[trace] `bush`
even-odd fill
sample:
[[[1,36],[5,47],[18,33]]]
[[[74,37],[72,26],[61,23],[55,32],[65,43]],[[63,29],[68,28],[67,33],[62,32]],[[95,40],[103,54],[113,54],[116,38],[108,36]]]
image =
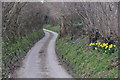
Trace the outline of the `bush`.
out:
[[[83,26],[85,25],[81,24],[77,23],[79,24],[73,24],[74,27],[79,28],[83,28]]]

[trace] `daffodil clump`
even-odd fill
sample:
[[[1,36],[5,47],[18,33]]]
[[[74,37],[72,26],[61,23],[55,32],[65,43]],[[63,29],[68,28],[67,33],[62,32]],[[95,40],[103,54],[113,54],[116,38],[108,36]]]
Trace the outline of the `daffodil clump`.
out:
[[[90,43],[89,46],[93,47],[93,49],[103,53],[110,53],[110,54],[115,52],[117,47],[115,44],[102,43],[98,41],[94,43]]]

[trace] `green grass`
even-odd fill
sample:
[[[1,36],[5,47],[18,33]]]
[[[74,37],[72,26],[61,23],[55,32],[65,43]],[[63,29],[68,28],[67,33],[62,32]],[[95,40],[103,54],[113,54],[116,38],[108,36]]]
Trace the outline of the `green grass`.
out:
[[[1,80],[2,76],[2,59],[1,56],[2,58],[2,53],[0,51],[0,80]]]
[[[53,26],[53,27],[50,25],[44,25],[44,27],[43,28],[54,31],[58,33],[59,33],[60,29],[60,26]]]
[[[11,64],[9,63],[13,61],[12,60],[18,57],[24,53],[26,53],[32,45],[36,42],[41,38],[44,36],[43,30],[41,29],[42,30],[37,30],[28,34],[27,35],[22,37],[17,41],[15,42],[17,43],[11,43],[7,44],[5,41],[3,44],[3,48],[2,52],[3,56],[2,54],[3,59],[2,57],[3,61],[3,65],[2,69],[3,77],[7,77],[9,73],[9,67],[7,67]]]
[[[113,62],[117,62],[118,55],[117,53],[119,52],[114,53],[110,55],[103,53],[98,52],[91,49],[88,45],[88,37],[82,38],[84,39],[78,39],[80,40],[75,43],[72,43],[75,41],[71,41],[71,36],[67,36],[67,37],[57,39],[56,45],[56,49],[57,53],[60,57],[64,64],[66,64],[72,71],[75,77],[86,78],[84,77],[89,78],[117,78],[118,76],[118,67],[117,65],[113,65]],[[56,31],[57,30],[53,27],[47,26],[47,29],[51,30]],[[58,31],[56,32],[60,32]],[[58,29],[59,30],[58,28],[57,31]]]
[[[67,67],[70,67],[72,69],[74,76],[79,77],[86,78],[84,77],[91,78],[114,78],[118,77],[118,66],[114,65],[113,66],[113,62],[116,62],[117,56],[118,58],[117,52],[111,55],[106,54],[91,50],[91,48],[89,48],[88,43],[86,43],[88,38],[87,37],[85,38],[80,40],[79,42],[75,43],[74,44],[69,41],[68,38],[65,38],[57,39],[57,50],[56,50],[57,52],[61,57],[64,61],[64,62],[70,66]]]

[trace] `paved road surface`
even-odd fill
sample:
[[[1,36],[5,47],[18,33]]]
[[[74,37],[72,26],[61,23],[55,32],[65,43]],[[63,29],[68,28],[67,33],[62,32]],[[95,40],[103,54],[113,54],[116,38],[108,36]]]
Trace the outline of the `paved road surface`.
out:
[[[14,72],[14,78],[72,78],[72,76],[68,74],[66,70],[64,69],[62,65],[61,66],[55,52],[55,42],[58,34],[52,31],[45,29],[43,29],[45,33],[45,37],[43,38],[35,44],[27,54],[26,58],[23,60],[23,64],[22,65],[19,69]]]

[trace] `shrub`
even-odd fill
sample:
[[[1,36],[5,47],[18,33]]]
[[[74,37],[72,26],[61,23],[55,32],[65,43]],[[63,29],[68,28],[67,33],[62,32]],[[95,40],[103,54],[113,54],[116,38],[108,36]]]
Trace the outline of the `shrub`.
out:
[[[79,23],[77,24],[73,24],[74,27],[78,28],[82,28],[83,26],[83,24]]]

